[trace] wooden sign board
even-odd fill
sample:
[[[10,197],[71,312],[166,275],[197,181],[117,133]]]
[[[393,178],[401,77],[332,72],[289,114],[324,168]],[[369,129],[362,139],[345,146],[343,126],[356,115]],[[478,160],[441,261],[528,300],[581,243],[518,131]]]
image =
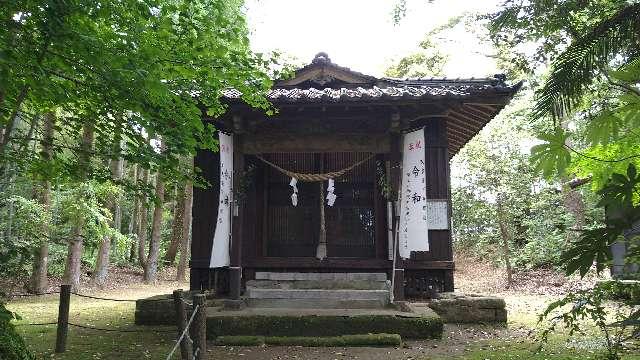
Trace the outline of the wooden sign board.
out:
[[[450,223],[448,213],[448,201],[444,199],[427,199],[426,206],[427,206],[426,211],[428,228],[431,230],[448,230],[450,227]]]

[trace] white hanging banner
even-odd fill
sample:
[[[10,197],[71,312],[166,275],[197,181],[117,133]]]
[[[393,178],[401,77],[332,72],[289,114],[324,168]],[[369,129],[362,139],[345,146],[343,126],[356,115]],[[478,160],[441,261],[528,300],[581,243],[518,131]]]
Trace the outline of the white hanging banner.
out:
[[[232,226],[233,186],[233,136],[219,133],[220,169],[220,192],[218,208],[218,213],[211,255],[210,268],[214,268],[228,266],[230,263],[229,249],[232,236]]]
[[[400,202],[399,254],[404,259],[409,258],[411,251],[429,251],[426,191],[425,158],[425,148],[424,129],[420,129],[404,135],[403,144],[402,180]]]

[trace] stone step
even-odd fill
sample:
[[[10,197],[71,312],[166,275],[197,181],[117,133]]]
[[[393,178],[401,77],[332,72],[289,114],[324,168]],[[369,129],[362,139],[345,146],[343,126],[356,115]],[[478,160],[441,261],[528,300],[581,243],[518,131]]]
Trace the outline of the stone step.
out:
[[[386,290],[390,289],[390,281],[386,280],[382,281],[358,280],[349,281],[339,280],[250,280],[246,282],[246,287],[266,289],[315,289],[336,290],[341,289],[364,290]]]
[[[336,300],[338,299],[288,299],[254,298],[249,298],[245,301],[250,308],[263,308],[286,309],[381,309],[387,306],[388,302],[372,299]]]
[[[315,280],[330,281],[387,281],[387,273],[300,273],[278,272],[256,272],[255,277],[256,280],[284,280],[288,281],[293,280],[310,280],[317,281]]]
[[[250,299],[322,299],[345,300],[379,300],[384,302],[388,302],[389,296],[389,291],[385,290],[345,290],[341,289],[335,290],[311,289],[267,289],[247,287],[246,296]]]

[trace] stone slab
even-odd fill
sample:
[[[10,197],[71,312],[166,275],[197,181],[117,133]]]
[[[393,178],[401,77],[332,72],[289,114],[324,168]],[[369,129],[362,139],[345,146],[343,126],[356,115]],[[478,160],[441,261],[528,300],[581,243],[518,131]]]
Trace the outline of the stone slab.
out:
[[[278,272],[255,272],[255,280],[316,280],[359,281],[386,281],[387,277],[386,273],[300,273]]]
[[[341,280],[248,280],[245,285],[249,288],[284,289],[323,289],[327,290],[342,289],[365,290],[390,290],[390,281],[386,280],[382,281],[358,280],[347,281]]]
[[[442,293],[438,299],[434,299],[425,304],[442,317],[445,322],[450,323],[507,323],[507,318],[506,303],[502,298],[472,294],[450,293]],[[415,309],[424,309],[424,306],[419,306]]]
[[[382,300],[366,299],[344,300],[330,299],[260,299],[250,298],[245,300],[249,307],[263,309],[273,308],[288,309],[381,309],[388,305],[388,303]]]
[[[252,299],[324,299],[347,300],[379,300],[388,302],[389,296],[389,291],[385,290],[333,290],[311,289],[297,290],[299,289],[270,289],[254,288],[248,287],[246,293],[247,298]]]
[[[407,339],[417,339],[438,338],[442,337],[443,325],[442,319],[432,311],[426,311],[421,314],[414,314],[385,309],[369,310],[361,309],[357,310],[337,309],[266,309],[249,307],[241,311],[219,311],[213,308],[208,309],[207,317],[207,338],[214,339],[218,336],[250,335],[265,336],[335,336],[351,334],[384,333],[391,333],[398,334]]]

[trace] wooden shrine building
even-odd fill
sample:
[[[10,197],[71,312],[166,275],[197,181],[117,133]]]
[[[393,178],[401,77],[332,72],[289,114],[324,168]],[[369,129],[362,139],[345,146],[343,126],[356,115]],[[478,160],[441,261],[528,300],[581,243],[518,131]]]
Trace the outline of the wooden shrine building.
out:
[[[479,79],[406,79],[376,78],[333,64],[326,53],[319,53],[310,64],[296,71],[294,78],[276,82],[268,97],[278,110],[276,115],[268,116],[243,104],[237,91],[230,90],[225,93],[225,100],[230,106],[225,116],[208,120],[233,140],[233,196],[221,199],[221,153],[200,150],[194,161],[212,187],[194,190],[192,237],[191,290],[217,288],[236,300],[244,296],[247,283],[266,273],[301,274],[325,274],[374,273],[393,281],[393,298],[429,296],[433,292],[451,292],[454,288],[452,247],[449,161],[454,155],[493,118],[513,97],[521,85],[508,86],[503,75]],[[418,130],[425,139],[408,145],[423,153],[424,193],[418,196],[436,205],[427,209],[427,220],[439,222],[412,240],[426,243],[429,251],[411,251],[405,258],[398,256],[399,215],[403,175],[413,169],[403,169],[404,134]],[[228,253],[228,265],[211,269],[213,238],[220,221],[218,206],[229,202],[232,215]],[[331,178],[333,189],[327,190]],[[332,207],[327,205],[334,196]]]

